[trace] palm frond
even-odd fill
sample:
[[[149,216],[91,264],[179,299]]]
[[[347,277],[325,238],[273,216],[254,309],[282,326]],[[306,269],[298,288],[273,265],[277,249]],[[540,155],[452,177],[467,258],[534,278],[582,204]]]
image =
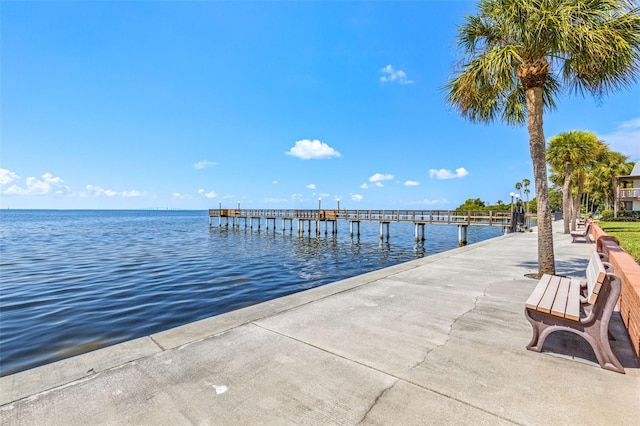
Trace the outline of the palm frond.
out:
[[[459,110],[462,115],[473,121],[492,121],[499,118],[510,124],[523,123],[523,90],[533,87],[542,87],[544,110],[555,109],[555,96],[566,88],[573,92],[600,96],[634,84],[640,76],[640,11],[637,0],[480,0],[476,15],[466,17],[457,41],[463,52],[463,57],[453,77],[445,87],[448,102]],[[525,86],[520,88],[520,78]]]

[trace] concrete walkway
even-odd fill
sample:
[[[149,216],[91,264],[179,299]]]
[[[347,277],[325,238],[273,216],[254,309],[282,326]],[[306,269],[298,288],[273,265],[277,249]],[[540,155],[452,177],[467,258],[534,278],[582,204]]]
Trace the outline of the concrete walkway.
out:
[[[533,232],[502,237],[359,276],[6,377],[0,379],[0,422],[4,425],[51,425],[124,424],[173,425],[297,424],[384,425],[443,424],[637,425],[640,418],[640,370],[619,317],[615,317],[611,329],[617,340],[611,345],[625,367],[626,375],[600,369],[588,344],[573,334],[558,332],[548,338],[544,354],[525,350],[532,331],[524,316],[524,302],[537,282],[523,276],[537,270],[537,234]],[[593,244],[570,244],[571,238],[556,231],[554,238],[558,274],[582,277]]]

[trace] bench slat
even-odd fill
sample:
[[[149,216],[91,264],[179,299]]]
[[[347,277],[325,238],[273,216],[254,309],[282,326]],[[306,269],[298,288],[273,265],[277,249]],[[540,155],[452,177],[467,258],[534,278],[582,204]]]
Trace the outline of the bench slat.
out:
[[[570,281],[570,285],[567,302],[565,313],[565,318],[576,321],[579,321],[580,317],[580,293],[581,283],[579,279],[572,278]]]
[[[606,276],[606,271],[597,252],[593,252],[586,271],[587,281],[587,299],[588,303],[593,304],[596,300]]]
[[[555,299],[554,300],[551,310],[551,314],[557,316],[565,318],[565,313],[567,306],[567,301],[569,293],[570,284],[571,280],[568,278],[561,278],[560,281]]]
[[[545,292],[537,307],[537,311],[547,313],[551,313],[551,308],[556,297],[561,277],[557,276],[552,276],[548,284]]]
[[[538,305],[544,294],[548,283],[552,275],[544,274],[539,281],[537,285],[534,290],[525,303],[526,307],[533,310],[537,310]]]

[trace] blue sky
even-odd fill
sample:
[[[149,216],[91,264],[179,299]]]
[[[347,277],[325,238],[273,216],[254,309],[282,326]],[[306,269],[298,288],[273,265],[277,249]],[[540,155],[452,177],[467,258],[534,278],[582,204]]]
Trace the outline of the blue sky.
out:
[[[442,89],[459,57],[454,47],[457,25],[476,8],[472,1],[321,2],[152,2],[2,2],[1,7],[1,128],[0,175],[2,208],[114,209],[143,208],[200,209],[240,206],[244,208],[317,208],[319,198],[323,207],[358,209],[453,209],[469,198],[507,202],[516,182],[533,176],[526,129],[502,124],[480,125],[467,122],[445,103]],[[545,115],[545,137],[571,130],[593,131],[616,151],[640,161],[640,84],[600,100],[567,94],[558,99],[558,110]]]

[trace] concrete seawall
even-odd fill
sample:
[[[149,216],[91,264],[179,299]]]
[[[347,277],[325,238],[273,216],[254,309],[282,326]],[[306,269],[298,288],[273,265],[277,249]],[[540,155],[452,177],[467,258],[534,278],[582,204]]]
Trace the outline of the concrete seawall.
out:
[[[537,234],[533,232],[504,236],[337,282],[13,375],[0,378],[0,423],[6,425],[165,424],[533,424],[604,424],[635,425],[640,417],[640,369],[619,314],[611,321],[612,349],[624,366],[626,375],[600,369],[589,344],[571,333],[555,332],[547,341],[544,354],[525,350],[532,331],[524,316],[524,302],[537,283],[523,275],[537,271]],[[557,274],[582,277],[594,244],[572,243],[558,225],[554,233]]]

